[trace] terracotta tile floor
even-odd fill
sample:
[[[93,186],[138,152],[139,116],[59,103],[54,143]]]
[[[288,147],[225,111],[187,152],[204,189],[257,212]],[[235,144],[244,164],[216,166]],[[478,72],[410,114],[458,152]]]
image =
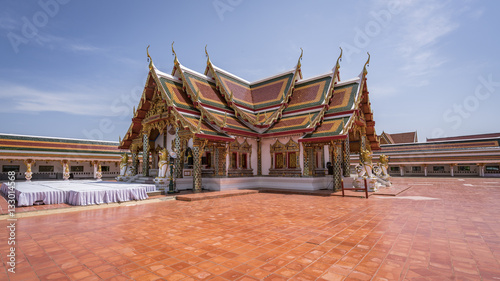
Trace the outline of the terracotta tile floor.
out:
[[[414,178],[395,178],[394,183],[412,187],[397,196],[372,196],[368,199],[261,193],[191,202],[173,201],[20,218],[17,223],[17,265],[15,274],[7,274],[7,221],[0,220],[0,257],[3,261],[0,280],[271,280],[500,280],[500,179]]]

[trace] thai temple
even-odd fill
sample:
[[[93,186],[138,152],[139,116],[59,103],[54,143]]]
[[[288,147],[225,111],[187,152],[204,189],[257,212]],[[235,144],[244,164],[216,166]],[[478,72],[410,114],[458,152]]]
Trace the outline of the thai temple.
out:
[[[6,180],[9,172],[14,172],[17,180],[115,179],[122,182],[155,184],[161,191],[170,187],[170,178],[177,190],[218,190],[254,188],[298,189],[302,190],[339,189],[344,185],[357,188],[363,185],[362,179],[367,178],[370,191],[390,184],[390,176],[463,176],[500,177],[500,133],[429,139],[425,142],[418,142],[417,131],[395,134],[383,132],[377,136],[367,83],[369,56],[358,77],[346,80],[340,80],[341,51],[332,70],[322,75],[304,79],[301,69],[302,52],[290,70],[254,82],[250,82],[216,66],[210,58],[206,49],[206,69],[198,73],[181,64],[172,46],[174,65],[170,75],[156,68],[148,51],[149,67],[142,96],[134,109],[129,128],[118,142],[6,134],[0,133],[0,180]]]
[[[207,60],[205,69],[202,73],[190,69],[181,64],[172,45],[174,65],[170,75],[156,68],[148,51],[149,71],[142,96],[136,108],[129,128],[120,142],[119,148],[131,153],[131,169],[121,181],[152,180],[160,174],[167,159],[160,159],[160,154],[173,153],[173,174],[178,189],[214,190],[261,187],[315,190],[329,187],[339,189],[342,177],[350,177],[350,155],[364,149],[368,151],[380,149],[379,140],[375,130],[367,83],[367,68],[370,56],[358,76],[347,80],[340,80],[340,64],[342,52],[330,72],[304,80],[301,68],[302,52],[297,62],[290,70],[256,81],[250,82],[216,66],[205,49]],[[334,176],[326,177],[328,161]],[[151,165],[139,165],[139,159]]]

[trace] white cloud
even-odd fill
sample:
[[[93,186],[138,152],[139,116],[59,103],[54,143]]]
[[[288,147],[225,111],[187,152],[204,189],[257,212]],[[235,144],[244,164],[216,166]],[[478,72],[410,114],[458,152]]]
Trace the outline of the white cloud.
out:
[[[107,95],[101,95],[94,92],[85,93],[71,92],[51,92],[39,90],[32,88],[19,85],[0,85],[0,95],[3,105],[0,111],[7,112],[26,112],[30,113],[57,112],[79,115],[96,116],[115,116],[118,114],[109,110],[110,106],[110,101],[106,101],[103,97]]]
[[[425,76],[442,65],[447,60],[443,57],[439,56],[436,46],[447,35],[456,30],[459,26],[458,22],[454,19],[453,11],[450,2],[430,1],[421,2],[419,1],[407,9],[405,15],[400,31],[400,35],[402,39],[397,48],[399,55],[403,58],[404,62],[401,68],[409,77],[418,77]],[[419,81],[419,85],[425,85],[429,82]]]

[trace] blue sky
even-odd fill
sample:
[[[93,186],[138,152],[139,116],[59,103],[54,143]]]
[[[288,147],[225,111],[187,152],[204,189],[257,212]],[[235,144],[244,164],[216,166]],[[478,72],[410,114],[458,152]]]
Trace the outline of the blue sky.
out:
[[[175,49],[181,64],[203,73],[206,61],[204,48],[207,43],[212,63],[249,81],[253,81],[293,68],[303,47],[302,70],[305,78],[328,72],[334,66],[341,46],[345,51],[340,71],[342,81],[353,78],[361,72],[369,51],[371,55],[368,82],[377,133],[394,133],[417,130],[421,142],[426,138],[498,132],[500,93],[500,44],[498,35],[500,2],[492,0],[422,1],[401,0],[385,1],[260,1],[238,0],[176,1],[104,1],[52,0],[30,1],[3,0],[0,5],[0,102],[1,133],[9,133],[91,139],[115,140],[124,135],[130,124],[133,106],[138,104],[148,71],[146,48],[150,44],[150,53],[157,67],[169,73],[174,65],[170,45],[175,40]]]

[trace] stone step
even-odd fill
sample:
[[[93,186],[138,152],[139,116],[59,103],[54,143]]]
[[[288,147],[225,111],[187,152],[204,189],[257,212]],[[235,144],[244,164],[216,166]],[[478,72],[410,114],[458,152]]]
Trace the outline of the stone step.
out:
[[[157,191],[147,192],[147,195],[151,197],[151,196],[155,196],[159,195],[164,194],[164,191],[159,190],[155,190]]]

